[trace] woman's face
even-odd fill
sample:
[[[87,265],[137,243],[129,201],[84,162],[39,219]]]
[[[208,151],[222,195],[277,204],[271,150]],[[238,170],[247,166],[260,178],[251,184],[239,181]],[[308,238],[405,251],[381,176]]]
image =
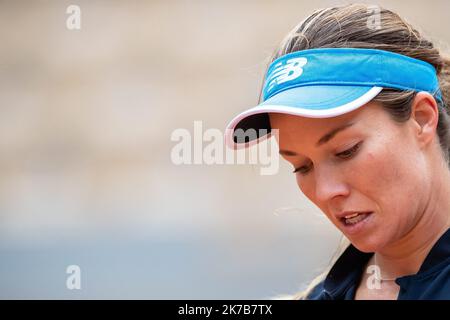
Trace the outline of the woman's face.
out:
[[[408,233],[419,219],[425,192],[430,183],[426,177],[426,162],[415,135],[414,127],[409,120],[405,123],[396,123],[378,103],[371,102],[358,109],[338,117],[318,119],[274,113],[270,115],[271,128],[279,130],[278,141],[281,155],[294,167],[298,185],[304,194],[325,213],[332,223],[336,225],[359,250],[370,252],[377,251],[401,238]]]

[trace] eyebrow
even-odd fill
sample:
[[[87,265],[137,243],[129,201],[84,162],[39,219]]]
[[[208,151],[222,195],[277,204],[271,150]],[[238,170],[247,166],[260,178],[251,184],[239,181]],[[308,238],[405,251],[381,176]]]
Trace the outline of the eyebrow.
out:
[[[338,133],[354,125],[354,122],[350,122],[338,127],[333,129],[320,138],[316,143],[316,147],[320,146],[328,142]],[[281,155],[290,156],[295,156],[299,155],[299,154],[293,151],[280,149],[279,152]]]

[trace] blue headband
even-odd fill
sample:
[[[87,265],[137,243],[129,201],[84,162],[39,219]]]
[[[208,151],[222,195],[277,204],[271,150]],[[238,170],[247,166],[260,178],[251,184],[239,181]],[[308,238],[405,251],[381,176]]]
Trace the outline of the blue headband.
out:
[[[289,114],[306,117],[332,117],[347,113],[366,104],[385,88],[428,92],[438,100],[443,101],[435,68],[427,62],[392,52],[374,49],[346,48],[321,48],[298,51],[282,56],[271,63],[267,71],[263,91],[263,102],[257,106],[243,112],[235,117],[227,127],[228,131],[226,139],[228,144],[235,147],[239,142],[235,133],[237,129],[270,129],[269,119],[267,114],[272,112]],[[247,139],[252,140],[262,138],[263,134]]]

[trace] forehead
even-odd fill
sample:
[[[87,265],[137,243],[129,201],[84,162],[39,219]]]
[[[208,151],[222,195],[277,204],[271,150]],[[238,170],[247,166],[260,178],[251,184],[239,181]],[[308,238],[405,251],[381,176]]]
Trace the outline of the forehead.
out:
[[[335,131],[339,128],[353,127],[365,130],[377,130],[382,126],[386,126],[386,118],[388,115],[378,103],[371,102],[359,108],[346,114],[330,118],[309,118],[293,115],[277,113],[273,113],[269,114],[271,129],[278,129],[279,141],[280,147],[294,144],[298,145],[301,144],[303,148],[310,145],[318,146],[317,142],[321,140],[331,132]]]
[[[316,133],[322,133],[336,127],[352,122],[357,122],[361,121],[375,123],[378,117],[386,116],[386,113],[378,103],[370,102],[360,108],[339,116],[328,118],[310,118],[288,114],[276,113],[269,113],[270,124],[272,129],[278,129],[280,134],[287,133],[295,131],[296,132],[302,131],[309,135],[313,135]]]

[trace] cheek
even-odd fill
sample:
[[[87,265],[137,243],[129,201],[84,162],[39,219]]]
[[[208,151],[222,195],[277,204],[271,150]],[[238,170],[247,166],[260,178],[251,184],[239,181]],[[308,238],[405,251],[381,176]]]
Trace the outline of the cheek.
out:
[[[336,165],[336,169],[342,172],[343,182],[347,185],[350,190],[349,198],[351,203],[383,212],[408,212],[414,205],[414,199],[417,199],[417,186],[420,185],[419,178],[416,172],[421,172],[420,162],[416,161],[410,161],[415,158],[407,155],[411,152],[397,148],[387,148],[387,144],[383,143],[378,146],[371,146],[365,145],[366,149],[355,158],[347,162]],[[312,176],[304,177],[300,175],[296,175],[297,184],[304,195],[311,201],[326,213],[326,204],[319,203],[315,198],[315,183]]]
[[[313,183],[311,179],[306,179],[299,174],[296,174],[296,181],[299,188],[306,197],[313,202],[315,202],[313,198],[312,199],[313,189]]]
[[[420,186],[420,177],[419,173],[423,171],[420,161],[413,161],[418,158],[411,156],[411,150],[407,150],[401,147],[396,149],[383,147],[373,149],[363,154],[348,173],[349,183],[353,191],[360,193],[365,198],[376,205],[381,214],[390,219],[405,218],[402,216],[409,215],[413,211],[417,204],[418,198],[418,186]]]
[[[316,199],[315,194],[315,183],[313,177],[310,176],[304,177],[297,173],[296,177],[296,181],[299,188],[303,194],[323,212],[328,216],[328,209],[326,208],[326,204],[323,204]]]

